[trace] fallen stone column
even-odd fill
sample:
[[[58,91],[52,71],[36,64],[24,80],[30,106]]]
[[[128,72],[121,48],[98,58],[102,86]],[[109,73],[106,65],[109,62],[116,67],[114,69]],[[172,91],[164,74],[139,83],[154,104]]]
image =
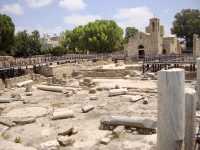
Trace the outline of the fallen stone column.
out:
[[[51,119],[54,120],[63,119],[74,118],[74,112],[72,110],[68,110],[65,108],[59,108],[61,109],[57,109],[53,112],[52,117]]]
[[[185,141],[184,146],[185,144],[185,150],[192,150],[194,149],[195,133],[195,120],[196,104],[197,96],[195,90],[188,88],[187,90],[186,88],[185,97]]]
[[[64,88],[60,86],[50,86],[42,85],[38,85],[37,88],[41,90],[47,91],[58,92],[63,92],[64,90]]]
[[[126,89],[113,89],[109,91],[109,95],[110,97],[115,96],[124,95],[129,91]]]
[[[17,87],[22,87],[29,84],[33,84],[33,80],[29,80],[25,81],[17,83]]]
[[[15,100],[14,98],[0,98],[0,103],[9,103]]]
[[[102,119],[101,120],[101,124],[100,129],[109,129],[110,127],[123,126],[135,128],[140,128],[154,130],[156,129],[156,123],[155,119],[151,118],[139,117],[135,117],[119,116],[109,116],[107,117],[106,117]]]
[[[183,69],[173,68],[175,69],[163,70],[158,73],[158,126],[157,143],[157,150],[181,150],[183,144],[185,127],[185,95],[184,91],[185,81],[185,74]]]

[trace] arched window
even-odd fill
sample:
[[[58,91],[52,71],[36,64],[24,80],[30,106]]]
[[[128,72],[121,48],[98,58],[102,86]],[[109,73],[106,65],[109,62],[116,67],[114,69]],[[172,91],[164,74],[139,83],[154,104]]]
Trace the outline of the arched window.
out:
[[[139,45],[138,48],[139,49],[144,49],[144,46],[143,45]]]
[[[155,22],[152,22],[152,31],[155,32]]]

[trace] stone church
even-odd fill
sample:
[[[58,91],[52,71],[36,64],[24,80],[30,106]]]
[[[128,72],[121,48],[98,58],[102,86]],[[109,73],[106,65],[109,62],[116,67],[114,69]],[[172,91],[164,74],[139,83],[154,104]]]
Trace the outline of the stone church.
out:
[[[127,45],[125,46],[125,50],[129,57],[130,56],[139,56],[137,57],[142,58],[146,55],[147,57],[147,55],[170,54],[180,54],[181,52],[181,48],[178,39],[174,36],[168,37],[164,37],[164,26],[160,25],[160,20],[157,18],[151,18],[150,21],[149,26],[146,27],[146,33],[142,32],[138,32],[133,38],[129,39],[129,41]]]

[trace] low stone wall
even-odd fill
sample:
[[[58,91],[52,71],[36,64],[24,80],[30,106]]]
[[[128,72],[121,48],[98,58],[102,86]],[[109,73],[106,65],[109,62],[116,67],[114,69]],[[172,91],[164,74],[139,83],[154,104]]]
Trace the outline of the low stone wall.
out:
[[[124,77],[128,75],[133,76],[137,75],[136,74],[133,70],[119,69],[96,69],[92,70],[82,70],[81,73],[83,76],[88,77],[100,77],[113,78]]]
[[[17,77],[5,79],[5,82],[2,81],[2,79],[0,79],[0,90],[2,90],[6,88],[11,88],[16,87],[17,83],[22,82],[28,80],[32,80],[36,83],[45,82],[47,81],[47,78],[39,74],[28,74],[26,75]]]
[[[71,77],[73,72],[76,71],[76,72],[80,70],[79,65],[73,64],[64,64],[66,65],[62,65],[52,68],[53,76],[54,76],[59,79],[62,79],[64,77]]]
[[[57,78],[58,79],[62,79],[63,77],[67,78],[65,77],[71,77],[73,72],[75,71],[79,71],[80,70],[80,66],[77,64],[66,64],[62,65],[53,65],[48,67],[46,66],[42,67],[39,73],[42,75],[46,76],[47,77],[53,77],[53,76]]]

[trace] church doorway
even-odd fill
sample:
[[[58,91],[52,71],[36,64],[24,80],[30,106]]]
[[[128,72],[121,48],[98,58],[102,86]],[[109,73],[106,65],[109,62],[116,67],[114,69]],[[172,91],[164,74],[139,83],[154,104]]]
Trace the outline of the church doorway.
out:
[[[162,54],[164,55],[168,54],[167,53],[166,49],[163,49]]]
[[[143,45],[139,45],[138,48],[138,57],[139,59],[143,59],[145,57],[145,53],[144,46]]]

